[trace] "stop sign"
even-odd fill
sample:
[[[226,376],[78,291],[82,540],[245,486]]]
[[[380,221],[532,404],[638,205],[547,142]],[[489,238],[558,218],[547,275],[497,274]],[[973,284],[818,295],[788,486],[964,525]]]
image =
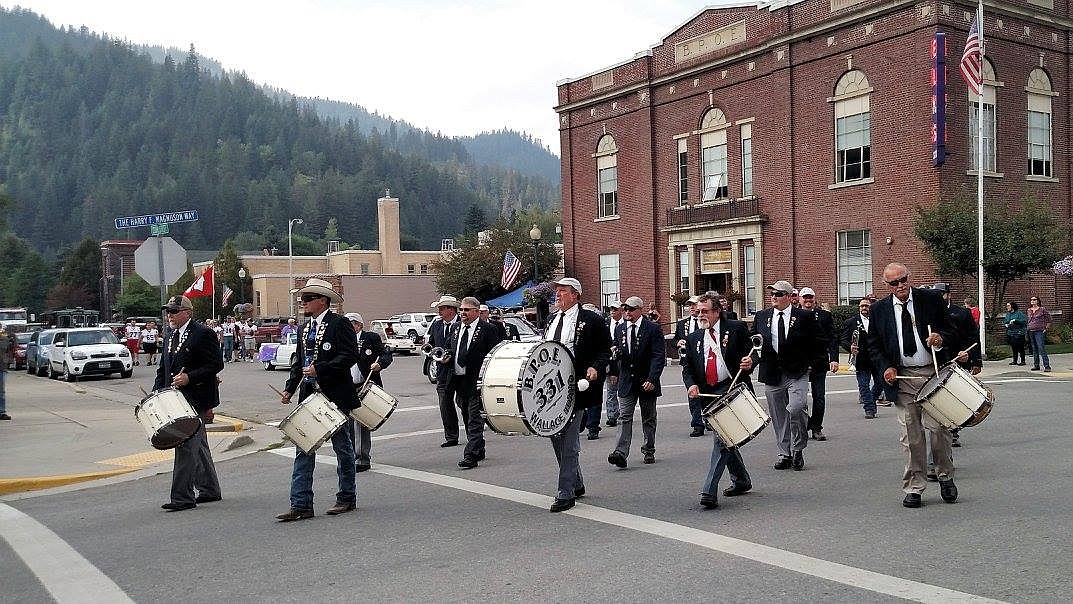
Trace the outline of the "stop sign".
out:
[[[185,249],[170,237],[154,237],[145,241],[135,252],[135,272],[151,285],[158,285],[163,281],[164,285],[172,285],[187,271],[187,255]],[[164,269],[161,276],[161,265]],[[163,260],[161,264],[161,255]]]

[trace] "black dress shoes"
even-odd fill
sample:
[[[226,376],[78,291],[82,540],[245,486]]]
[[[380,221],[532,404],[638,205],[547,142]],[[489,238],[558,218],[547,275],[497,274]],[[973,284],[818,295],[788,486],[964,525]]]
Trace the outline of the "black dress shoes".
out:
[[[621,453],[617,451],[612,451],[608,458],[608,462],[613,465],[617,466],[619,468],[627,468],[627,461],[625,456]]]
[[[198,504],[216,502],[221,500],[221,496],[212,496],[200,495],[196,497],[195,502]]]
[[[904,498],[902,504],[904,507],[911,508],[918,508],[922,506],[921,498],[920,494],[916,493],[907,493]]]
[[[312,509],[302,509],[292,508],[288,511],[275,517],[281,522],[288,522],[311,518],[315,515]]]
[[[957,488],[952,480],[939,481],[941,496],[944,502],[949,503],[953,503],[957,500],[958,494]]]
[[[476,454],[475,460],[479,462],[480,461],[484,461],[486,457],[485,450],[484,452],[483,450]]]
[[[651,464],[655,463],[655,460],[654,453],[646,453],[645,455],[644,453],[643,463],[646,464]]]
[[[168,502],[170,503],[163,504],[161,508],[170,512],[189,510],[190,509],[196,508],[196,503],[191,502],[189,503],[182,503]]]
[[[574,494],[575,498],[579,498],[584,496],[586,492],[584,487],[579,487],[574,490]]]
[[[466,458],[462,458],[457,464],[459,468],[464,469],[472,469],[478,467],[478,463],[476,459]]]
[[[803,470],[805,466],[804,461],[803,455],[803,451],[794,451],[792,459],[792,469],[796,471]]]
[[[359,473],[367,471],[371,469],[371,465],[367,464],[357,464],[355,470]]]
[[[704,427],[694,427],[689,435],[691,437],[700,437],[704,435]]]
[[[336,502],[334,505],[326,510],[326,515],[336,515],[355,510],[357,505],[353,502],[349,503]]]
[[[553,503],[550,508],[550,512],[561,512],[569,509],[575,506],[575,499],[572,498],[568,499],[557,499]]]
[[[605,425],[609,427],[613,427],[617,425],[617,419],[608,419],[605,423]]]
[[[783,470],[791,468],[791,458],[787,456],[780,456],[777,462],[772,466],[776,470]]]
[[[740,485],[734,485],[723,490],[723,495],[727,497],[739,496],[746,493],[751,490],[751,485],[744,486]]]
[[[458,446],[459,443],[458,440],[449,440],[442,443],[441,443],[440,447],[443,448]]]
[[[700,496],[700,504],[703,508],[708,509],[714,509],[718,507],[717,498],[714,494],[702,493]]]

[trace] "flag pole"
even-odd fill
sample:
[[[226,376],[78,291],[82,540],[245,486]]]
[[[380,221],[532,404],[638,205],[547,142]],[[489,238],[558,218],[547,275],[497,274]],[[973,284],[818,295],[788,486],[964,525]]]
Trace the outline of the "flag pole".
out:
[[[977,16],[980,51],[980,81],[978,101],[978,170],[977,195],[978,291],[977,301],[980,315],[979,328],[980,353],[982,358],[986,358],[986,322],[985,289],[984,284],[985,276],[983,263],[984,259],[984,179],[985,157],[984,133],[985,129],[984,88],[985,45],[984,40],[983,0],[979,0]],[[998,134],[994,131],[993,136]]]
[[[214,323],[217,319],[217,313],[215,293],[215,283],[216,277],[214,269],[214,263],[209,266],[212,270],[212,304],[213,312],[212,312]]]

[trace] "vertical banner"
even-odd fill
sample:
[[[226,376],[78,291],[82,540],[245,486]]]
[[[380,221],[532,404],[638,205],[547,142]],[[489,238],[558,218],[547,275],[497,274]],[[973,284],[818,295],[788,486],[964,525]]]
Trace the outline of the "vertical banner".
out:
[[[930,76],[932,92],[932,130],[931,134],[933,150],[933,167],[939,167],[945,163],[947,138],[945,118],[946,104],[946,85],[947,77],[945,55],[946,57],[946,40],[944,32],[936,32],[932,40],[931,49],[932,64]]]

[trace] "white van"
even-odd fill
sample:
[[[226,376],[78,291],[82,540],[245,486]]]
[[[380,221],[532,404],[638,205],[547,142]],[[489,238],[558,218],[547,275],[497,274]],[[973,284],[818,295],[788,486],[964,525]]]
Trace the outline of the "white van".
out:
[[[393,322],[393,326],[396,333],[401,336],[407,337],[416,345],[422,341],[432,321],[436,318],[437,314],[425,312],[407,313],[392,316],[388,319]]]

